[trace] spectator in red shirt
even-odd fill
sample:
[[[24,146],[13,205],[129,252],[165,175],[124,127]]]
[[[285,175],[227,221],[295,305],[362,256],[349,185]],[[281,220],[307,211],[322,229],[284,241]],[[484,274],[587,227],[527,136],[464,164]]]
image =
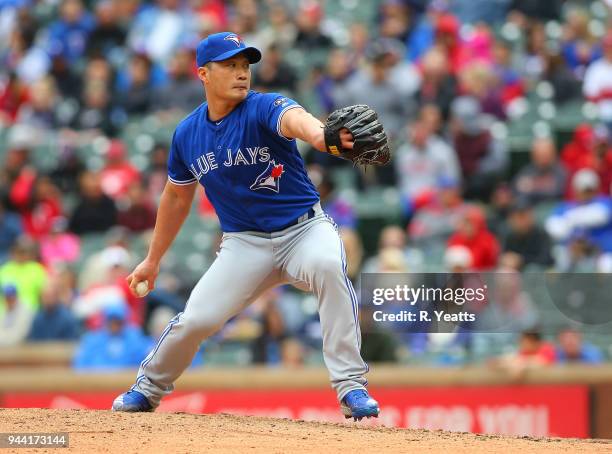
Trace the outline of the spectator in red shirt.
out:
[[[51,233],[55,221],[62,216],[63,211],[61,195],[58,189],[47,176],[42,176],[37,178],[33,181],[27,203],[21,206],[20,212],[22,216],[23,224],[25,232],[34,239],[39,239]]]
[[[569,174],[566,195],[569,198],[573,198],[572,188],[569,183],[578,171],[586,168],[594,170],[599,174],[601,183],[600,192],[604,194],[609,194],[612,181],[612,148],[609,144],[609,136],[606,127],[594,128],[588,124],[581,124],[575,129],[572,141],[565,145],[562,151],[561,160]]]
[[[126,205],[124,208],[119,210],[118,217],[118,224],[125,227],[133,232],[142,232],[155,227],[156,213],[155,209],[147,196],[143,183],[139,181],[131,183],[128,189]]]
[[[514,353],[490,360],[489,365],[500,368],[504,370],[514,378],[522,378],[528,369],[539,368],[549,366],[556,362],[556,357],[555,348],[552,343],[543,341],[540,332],[536,330],[529,330],[521,333],[519,341],[518,350]]]
[[[140,173],[129,161],[126,157],[126,149],[124,144],[119,140],[112,140],[109,144],[106,154],[106,164],[101,173],[101,184],[103,192],[114,200],[122,199],[127,195],[128,189],[132,183],[140,180]]]
[[[12,124],[15,120],[21,106],[28,102],[29,97],[26,85],[21,82],[15,74],[10,74],[7,82],[4,86],[0,86],[0,124]]]
[[[556,361],[554,345],[549,342],[543,341],[540,333],[535,330],[523,332],[519,340],[518,350],[516,354],[516,359],[526,365],[533,366],[544,366],[553,364]]]
[[[500,251],[500,247],[496,238],[488,229],[483,211],[477,207],[470,207],[466,212],[459,224],[458,230],[450,238],[448,242],[448,247],[458,245],[465,246],[472,254],[472,268],[477,271],[492,270],[497,264],[498,256]]]

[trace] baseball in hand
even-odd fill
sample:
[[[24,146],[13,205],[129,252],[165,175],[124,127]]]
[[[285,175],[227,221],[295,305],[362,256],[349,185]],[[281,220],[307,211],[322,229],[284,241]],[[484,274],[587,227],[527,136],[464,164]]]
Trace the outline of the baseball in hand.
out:
[[[136,293],[138,297],[142,297],[146,296],[149,292],[149,288],[148,281],[146,280],[138,283],[135,288]]]

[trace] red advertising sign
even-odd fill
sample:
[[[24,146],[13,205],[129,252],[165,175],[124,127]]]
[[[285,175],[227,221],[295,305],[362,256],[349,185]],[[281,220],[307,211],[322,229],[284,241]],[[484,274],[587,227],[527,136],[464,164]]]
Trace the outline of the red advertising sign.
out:
[[[377,421],[369,420],[367,424],[380,424],[392,427],[406,427],[493,434],[528,436],[589,437],[589,428],[588,388],[584,386],[503,386],[499,387],[485,387],[371,388],[371,393],[381,404],[381,415]],[[164,399],[159,411],[202,413],[227,413],[337,422],[344,421],[332,391],[318,390],[272,390],[210,391],[177,392]],[[0,400],[3,407],[75,408],[108,409],[117,393],[99,393],[7,393]]]

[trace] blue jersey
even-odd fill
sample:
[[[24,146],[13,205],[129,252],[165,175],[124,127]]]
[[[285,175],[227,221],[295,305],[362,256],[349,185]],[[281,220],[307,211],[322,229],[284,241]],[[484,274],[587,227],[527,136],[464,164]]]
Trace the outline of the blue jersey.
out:
[[[246,99],[224,118],[215,122],[208,119],[208,103],[204,103],[178,124],[174,134],[168,160],[169,181],[179,185],[192,184],[197,181],[204,187],[207,196],[215,208],[224,232],[253,231],[271,232],[280,230],[307,212],[319,199],[319,195],[306,173],[303,161],[298,151],[295,139],[286,139],[280,131],[281,116],[290,109],[300,107],[295,101],[274,93],[266,94],[250,91]]]

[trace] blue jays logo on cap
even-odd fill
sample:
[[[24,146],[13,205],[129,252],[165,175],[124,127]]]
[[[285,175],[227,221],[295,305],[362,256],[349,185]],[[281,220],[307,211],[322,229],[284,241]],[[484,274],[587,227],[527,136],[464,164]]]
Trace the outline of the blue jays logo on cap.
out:
[[[250,187],[251,190],[267,189],[277,193],[279,192],[280,182],[281,177],[284,172],[284,168],[283,164],[276,164],[275,160],[270,160],[268,164],[267,168],[258,176]]]
[[[246,46],[244,42],[237,34],[229,32],[223,32],[210,35],[199,43],[196,50],[196,62],[198,67],[204,66],[206,63],[226,60],[240,53],[244,53],[251,64],[258,62],[261,58],[261,53],[257,48],[250,46]]]
[[[240,37],[238,35],[230,34],[225,37],[224,40],[229,40],[235,43],[236,44],[239,48],[242,41]]]

